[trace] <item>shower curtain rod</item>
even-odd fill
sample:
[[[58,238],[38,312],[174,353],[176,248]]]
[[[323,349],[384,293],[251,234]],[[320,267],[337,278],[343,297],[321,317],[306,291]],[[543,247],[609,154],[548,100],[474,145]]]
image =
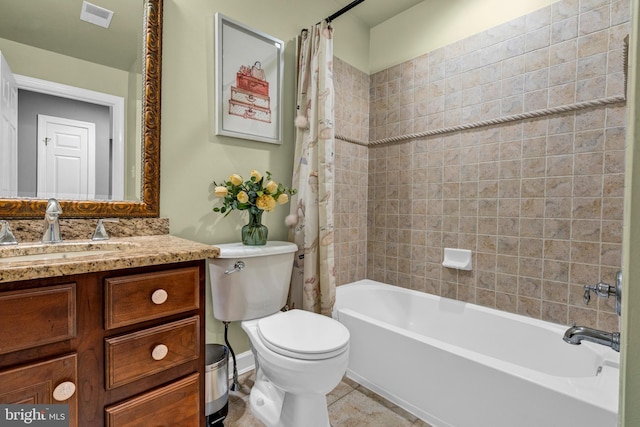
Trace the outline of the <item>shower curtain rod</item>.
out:
[[[355,0],[350,3],[344,7],[328,17],[324,19],[329,23],[331,22],[338,17],[347,12],[361,3],[365,1],[366,0]]]

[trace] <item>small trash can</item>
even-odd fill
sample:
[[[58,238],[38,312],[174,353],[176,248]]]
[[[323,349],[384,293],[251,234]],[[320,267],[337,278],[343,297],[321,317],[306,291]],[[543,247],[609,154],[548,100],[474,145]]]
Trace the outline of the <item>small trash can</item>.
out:
[[[206,344],[205,371],[205,405],[206,427],[223,427],[223,422],[228,413],[228,351],[226,346],[218,344]]]

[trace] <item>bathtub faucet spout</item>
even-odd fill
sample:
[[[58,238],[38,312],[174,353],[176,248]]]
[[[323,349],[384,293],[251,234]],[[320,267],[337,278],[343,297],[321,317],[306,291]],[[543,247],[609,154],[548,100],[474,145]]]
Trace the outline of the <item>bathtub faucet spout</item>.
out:
[[[620,351],[620,333],[610,333],[582,326],[573,326],[566,331],[564,335],[563,340],[568,343],[574,345],[579,345],[584,340],[607,346],[618,352]]]

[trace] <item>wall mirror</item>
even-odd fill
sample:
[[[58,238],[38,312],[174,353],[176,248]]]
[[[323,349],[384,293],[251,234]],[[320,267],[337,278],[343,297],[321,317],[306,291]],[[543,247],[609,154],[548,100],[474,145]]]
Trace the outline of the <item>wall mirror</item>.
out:
[[[105,99],[97,101],[110,112],[107,152],[94,150],[95,166],[93,173],[96,179],[94,191],[87,197],[52,192],[15,190],[7,191],[7,176],[12,169],[11,176],[36,175],[37,160],[16,161],[17,157],[0,139],[0,179],[0,218],[30,218],[43,216],[47,197],[54,196],[61,201],[64,218],[121,217],[158,217],[159,211],[160,112],[162,23],[162,0],[69,0],[61,3],[48,0],[32,0],[24,2],[0,0],[0,50],[11,68],[11,59],[17,59],[16,75],[19,87],[35,88],[33,92],[45,92],[40,87],[60,89],[74,86],[73,82],[78,81],[79,101],[88,94],[106,95]],[[40,21],[35,17],[53,5],[56,11],[47,11],[49,19]],[[79,34],[68,24],[63,23],[70,18],[83,32]],[[80,14],[87,10],[89,21],[81,21]],[[111,89],[117,82],[122,88],[121,93]],[[103,27],[104,21],[110,19],[109,28]],[[0,137],[8,132],[0,126]],[[27,52],[36,52],[33,58],[27,56]],[[34,136],[33,147],[44,140],[36,141]],[[107,59],[120,62],[107,64]],[[32,65],[35,71],[28,71]]]

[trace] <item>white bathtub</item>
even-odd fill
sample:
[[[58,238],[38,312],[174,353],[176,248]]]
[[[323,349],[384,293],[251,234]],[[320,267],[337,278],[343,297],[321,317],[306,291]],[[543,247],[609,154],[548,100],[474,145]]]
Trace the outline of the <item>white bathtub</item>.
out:
[[[479,306],[367,280],[337,287],[334,317],[346,326],[351,333],[350,358],[347,376],[436,427],[615,427],[617,423],[619,371],[619,354],[608,348],[590,343],[574,346],[563,342],[562,337],[567,327]]]

